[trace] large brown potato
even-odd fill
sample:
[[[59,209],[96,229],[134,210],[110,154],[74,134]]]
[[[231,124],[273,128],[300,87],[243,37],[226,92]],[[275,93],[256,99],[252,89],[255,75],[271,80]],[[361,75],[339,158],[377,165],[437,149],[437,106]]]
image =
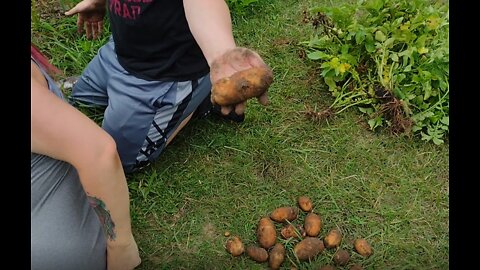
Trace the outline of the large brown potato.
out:
[[[220,80],[213,84],[211,92],[211,100],[214,105],[216,104],[223,106],[237,104],[253,97],[258,97],[265,93],[273,81],[273,73],[269,68],[265,67],[263,68],[255,67],[240,71],[235,73],[229,77],[220,79]]]
[[[340,266],[345,266],[349,261],[350,257],[349,252],[343,249],[339,249],[334,255],[334,259],[333,257],[335,263]]]
[[[273,246],[276,242],[276,231],[275,226],[271,220],[267,217],[264,217],[260,219],[257,229],[257,239],[260,246],[267,249]]]
[[[305,217],[304,226],[305,230],[307,235],[310,236],[315,237],[319,235],[321,229],[321,225],[322,225],[320,216],[314,213],[310,213]]]
[[[298,213],[298,209],[294,207],[280,207],[276,209],[270,214],[270,218],[275,221],[278,222],[286,222],[286,220],[291,221],[295,220],[297,217]]]
[[[305,212],[310,212],[312,210],[313,206],[312,202],[309,197],[304,196],[300,196],[298,199],[298,204],[300,208],[301,209]]]
[[[246,250],[247,255],[254,260],[258,262],[264,262],[268,260],[268,253],[264,248],[252,246],[248,246]]]
[[[272,249],[270,252],[269,257],[269,267],[272,269],[279,269],[285,258],[285,250],[284,246],[280,243],[277,243]]]
[[[324,243],[326,248],[335,248],[339,246],[341,242],[342,238],[342,236],[341,232],[337,229],[333,229],[325,236],[324,241]]]
[[[294,252],[298,259],[303,261],[314,258],[316,256],[324,250],[324,246],[323,241],[318,238],[312,237],[306,237],[294,247]]]
[[[354,247],[357,252],[361,255],[365,257],[368,257],[373,254],[373,251],[370,245],[365,239],[361,238],[354,240]]]

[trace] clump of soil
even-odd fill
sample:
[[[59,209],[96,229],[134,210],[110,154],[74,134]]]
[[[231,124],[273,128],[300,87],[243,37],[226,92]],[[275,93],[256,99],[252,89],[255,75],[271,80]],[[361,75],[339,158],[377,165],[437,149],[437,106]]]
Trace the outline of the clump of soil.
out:
[[[375,86],[375,93],[376,97],[382,102],[380,109],[376,114],[383,114],[387,120],[391,121],[391,125],[390,129],[393,134],[403,134],[410,135],[411,129],[413,125],[413,121],[407,116],[403,108],[402,101],[397,98],[387,89],[381,86]]]
[[[335,115],[334,111],[330,108],[328,108],[324,110],[318,112],[310,108],[307,108],[307,109],[304,113],[307,118],[311,120],[316,122],[321,123],[331,118]]]

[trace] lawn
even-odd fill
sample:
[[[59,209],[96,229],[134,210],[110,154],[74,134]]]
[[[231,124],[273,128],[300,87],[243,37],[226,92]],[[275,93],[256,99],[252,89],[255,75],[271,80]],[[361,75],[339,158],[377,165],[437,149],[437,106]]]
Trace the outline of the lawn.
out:
[[[240,124],[226,122],[213,117],[193,121],[180,133],[155,164],[127,177],[130,191],[133,228],[141,253],[142,263],[138,269],[267,269],[267,263],[259,264],[245,256],[233,257],[225,251],[225,232],[240,236],[246,245],[256,243],[255,231],[259,219],[280,206],[294,206],[298,197],[304,195],[310,197],[314,204],[314,212],[321,216],[323,223],[320,235],[322,239],[330,229],[337,227],[345,234],[341,247],[349,251],[353,262],[359,263],[366,269],[449,269],[449,144],[438,145],[403,136],[395,136],[383,130],[374,133],[369,130],[364,117],[353,107],[325,121],[318,121],[307,116],[307,111],[319,111],[328,107],[333,99],[321,82],[319,66],[305,58],[298,43],[310,39],[313,27],[303,22],[303,12],[309,8],[320,5],[332,5],[331,1],[318,1],[277,0],[259,2],[242,15],[233,16],[234,34],[238,45],[256,50],[273,69],[275,80],[269,90],[270,104],[264,108],[253,99],[248,102],[245,122]],[[53,63],[69,76],[79,74],[98,49],[109,38],[106,33],[97,41],[90,41],[76,34],[76,19],[63,17],[63,13],[69,5],[68,1],[32,0],[32,41],[51,58]],[[281,269],[317,269],[324,264],[332,264],[333,250],[326,250],[312,261],[299,263],[290,253]],[[375,252],[367,259],[353,252],[353,240],[360,237],[367,238]],[[284,242],[289,252],[292,242],[278,239]]]

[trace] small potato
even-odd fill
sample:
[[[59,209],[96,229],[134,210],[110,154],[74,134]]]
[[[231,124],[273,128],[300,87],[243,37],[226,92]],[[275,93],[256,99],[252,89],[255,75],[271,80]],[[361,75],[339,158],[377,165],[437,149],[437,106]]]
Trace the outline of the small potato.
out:
[[[321,225],[322,225],[320,216],[314,213],[309,213],[305,218],[304,225],[305,231],[308,236],[310,236],[315,237],[319,235],[321,229]]]
[[[275,226],[271,220],[268,217],[264,217],[260,219],[257,229],[257,239],[260,246],[267,249],[273,246],[276,242],[276,230]]]
[[[272,269],[279,269],[285,258],[285,252],[286,252],[284,247],[281,243],[277,243],[272,249],[270,252],[269,257],[269,267]]]
[[[264,262],[268,260],[268,253],[264,248],[252,246],[248,246],[246,249],[246,252],[249,257],[258,262]]]
[[[237,104],[253,97],[258,97],[265,93],[273,81],[273,72],[267,67],[262,68],[255,67],[237,72],[231,76],[226,78],[223,78],[213,84],[211,92],[211,100],[214,105],[216,104],[223,106]]]
[[[291,224],[289,224],[285,226],[281,229],[281,234],[284,239],[288,239],[294,237],[294,238],[298,238],[298,235],[296,234],[295,227]]]
[[[334,258],[333,258],[335,263],[340,266],[345,266],[349,261],[350,257],[349,253],[345,250],[344,249],[340,249],[334,254]]]
[[[298,213],[298,209],[294,207],[280,207],[276,209],[269,215],[271,219],[277,222],[286,222],[286,220],[291,221],[295,220],[297,217]]]
[[[323,240],[322,242],[319,238],[311,237],[307,237],[302,240],[302,241],[295,245],[294,249],[294,253],[297,257],[299,260],[303,261],[311,259],[318,255],[319,253],[323,252],[324,248]]]
[[[234,256],[238,256],[242,254],[244,251],[244,246],[241,240],[238,236],[235,236],[227,240],[226,246],[226,250],[231,254]]]
[[[300,208],[301,209],[305,212],[310,212],[312,210],[313,206],[312,202],[311,202],[310,198],[309,198],[305,196],[300,196],[298,199],[298,204]]]
[[[335,248],[339,246],[341,242],[342,238],[342,236],[341,232],[337,229],[333,229],[325,236],[324,241],[324,243],[326,248]]]
[[[349,269],[350,270],[363,270],[363,267],[362,266],[358,264],[356,264],[352,265]]]
[[[361,238],[354,240],[354,247],[357,252],[361,255],[365,257],[368,257],[373,254],[373,251],[370,245],[365,239]]]

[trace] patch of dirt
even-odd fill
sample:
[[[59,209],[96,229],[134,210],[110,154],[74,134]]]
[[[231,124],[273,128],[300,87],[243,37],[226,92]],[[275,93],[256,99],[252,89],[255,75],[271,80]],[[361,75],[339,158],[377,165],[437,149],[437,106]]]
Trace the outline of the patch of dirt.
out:
[[[378,99],[382,102],[380,109],[377,113],[377,115],[382,114],[386,117],[384,118],[391,122],[390,131],[394,134],[398,135],[399,134],[411,135],[411,129],[413,125],[413,121],[404,113],[402,101],[397,98],[387,89],[381,86],[375,86],[375,94]]]
[[[320,81],[321,75],[321,70],[320,68],[316,66],[309,70],[308,70],[307,74],[307,78],[301,81],[304,81],[306,86],[310,86],[311,88],[311,85],[319,81]],[[303,51],[304,53],[306,52],[304,51]]]
[[[365,61],[361,61],[356,68],[356,72],[357,71],[359,75],[362,75],[367,73],[369,68],[366,62]]]
[[[189,198],[185,198],[184,200],[184,204],[182,206],[171,218],[172,226],[175,226],[178,221],[188,212],[190,203],[193,200]]]
[[[330,32],[329,30],[334,27],[333,21],[329,18],[326,14],[319,12],[314,15],[310,16],[307,10],[303,10],[303,16],[302,21],[304,24],[311,23],[314,28],[315,29],[316,29],[320,26],[322,26],[326,32]]]
[[[334,111],[330,108],[325,109],[320,111],[317,111],[307,106],[307,107],[306,111],[303,112],[304,114],[308,119],[318,123],[322,123],[327,120],[331,118],[335,115]]]
[[[202,233],[206,240],[210,240],[215,239],[218,235],[217,229],[216,228],[212,223],[208,223],[204,225],[202,229]]]
[[[272,180],[276,182],[280,179],[284,179],[285,178],[286,172],[285,164],[280,165],[278,161],[272,160],[262,160],[264,161],[258,163],[261,164],[255,169],[255,173],[258,178],[262,180],[268,181]]]
[[[64,13],[69,7],[63,1],[59,0],[35,0],[31,2],[32,12],[36,12],[37,16],[44,21],[49,21],[52,19],[60,19],[65,17]]]
[[[303,60],[304,59],[307,57],[306,52],[304,49],[299,49],[298,52],[298,57]]]
[[[286,38],[283,38],[275,40],[272,42],[273,47],[274,46],[287,46],[292,44],[292,41]]]

